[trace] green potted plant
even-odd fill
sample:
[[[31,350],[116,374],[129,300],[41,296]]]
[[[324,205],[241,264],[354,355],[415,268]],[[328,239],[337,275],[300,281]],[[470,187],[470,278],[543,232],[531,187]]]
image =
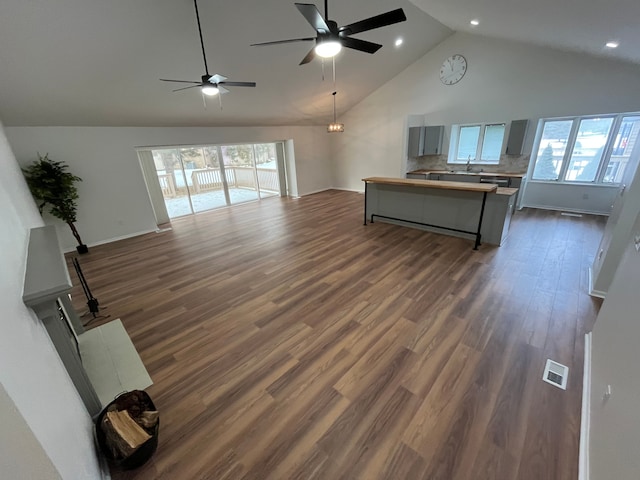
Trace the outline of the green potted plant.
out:
[[[46,206],[49,205],[48,212],[68,224],[74,237],[78,243],[77,249],[78,253],[88,253],[88,247],[83,242],[74,224],[77,219],[77,206],[76,202],[78,195],[75,183],[82,179],[67,171],[68,167],[65,163],[49,159],[47,153],[44,157],[38,154],[39,160],[35,161],[30,165],[22,170],[31,193],[37,203],[41,214]]]

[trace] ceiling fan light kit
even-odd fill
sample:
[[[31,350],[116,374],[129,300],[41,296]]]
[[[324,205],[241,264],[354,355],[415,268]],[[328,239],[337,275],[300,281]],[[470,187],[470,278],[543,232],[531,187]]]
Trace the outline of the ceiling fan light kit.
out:
[[[202,93],[208,96],[214,96],[218,94],[220,90],[216,87],[212,85],[206,85],[202,87]]]
[[[380,49],[383,45],[351,37],[353,35],[401,22],[406,21],[406,16],[401,8],[375,16],[347,25],[339,27],[337,22],[328,19],[328,0],[324,2],[325,12],[323,18],[315,4],[295,3],[299,11],[316,32],[316,37],[297,38],[252,44],[251,46],[262,46],[298,42],[316,41],[316,46],[310,50],[300,63],[300,65],[306,64],[312,61],[316,55],[324,58],[333,57],[344,47],[371,54]],[[339,48],[325,46],[331,43],[339,44]]]
[[[329,40],[327,41],[323,41],[318,43],[315,48],[315,53],[319,56],[323,58],[330,58],[336,55],[342,50],[342,46],[340,42],[336,40]]]
[[[205,75],[201,75],[201,82],[192,81],[164,79],[160,79],[161,81],[177,83],[187,83],[192,85],[173,90],[173,92],[199,87],[203,95],[212,96],[229,92],[224,86],[241,87],[256,87],[256,82],[239,82],[227,81],[227,78],[218,74],[213,75],[209,74],[202,33],[197,2],[197,0],[194,0],[194,4],[202,52],[205,71]]]

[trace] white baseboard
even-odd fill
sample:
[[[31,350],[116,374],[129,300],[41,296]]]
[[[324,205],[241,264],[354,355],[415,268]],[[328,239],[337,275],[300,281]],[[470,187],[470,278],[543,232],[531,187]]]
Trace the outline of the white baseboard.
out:
[[[606,292],[601,291],[593,289],[593,272],[591,267],[590,266],[588,270],[589,278],[589,295],[592,296],[604,299],[606,295]]]
[[[584,372],[583,377],[582,407],[581,418],[579,457],[579,480],[589,480],[589,468],[590,428],[590,406],[591,384],[591,361],[592,339],[592,331],[585,335]]]
[[[299,195],[299,197],[301,197],[311,195],[318,193],[334,189],[330,187],[326,187],[328,188],[319,189],[314,191],[304,193]]]
[[[353,192],[363,194],[364,194],[364,190],[362,189],[355,189],[336,187],[331,188],[334,190],[337,190]]]
[[[518,209],[526,208],[530,208],[546,210],[565,212],[594,215],[604,216],[608,216],[611,214],[608,212],[590,211],[581,209],[567,208],[561,207],[557,207],[545,205],[524,204]]]
[[[110,243],[117,241],[126,239],[158,231],[158,228],[147,230],[125,235],[111,238],[87,244],[88,247],[92,247]],[[65,248],[63,253],[67,253],[75,251],[75,247],[73,248]]]

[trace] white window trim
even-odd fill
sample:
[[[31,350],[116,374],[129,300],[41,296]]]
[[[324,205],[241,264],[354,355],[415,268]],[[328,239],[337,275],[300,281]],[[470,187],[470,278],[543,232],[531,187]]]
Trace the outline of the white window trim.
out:
[[[463,165],[467,163],[467,161],[457,159],[459,141],[460,129],[464,127],[480,127],[480,131],[478,141],[476,148],[476,154],[469,164],[474,165],[499,165],[504,146],[506,129],[506,123],[502,122],[492,122],[490,123],[477,123],[452,125],[450,146],[449,151],[449,155],[447,160],[447,164]],[[486,128],[490,126],[503,126],[503,140],[500,149],[497,161],[483,161],[481,157]]]
[[[541,183],[576,185],[603,186],[606,187],[616,186],[620,183],[606,182],[603,181],[611,155],[616,136],[622,122],[625,117],[636,116],[640,116],[640,112],[626,112],[622,113],[612,113],[596,115],[586,115],[543,118],[539,120],[531,156],[529,174],[530,182]],[[584,181],[567,180],[565,179],[581,121],[596,118],[613,118],[612,124],[594,180],[590,182]],[[533,176],[544,129],[546,123],[556,121],[573,121],[567,141],[567,147],[563,157],[558,179],[554,180],[535,179]]]

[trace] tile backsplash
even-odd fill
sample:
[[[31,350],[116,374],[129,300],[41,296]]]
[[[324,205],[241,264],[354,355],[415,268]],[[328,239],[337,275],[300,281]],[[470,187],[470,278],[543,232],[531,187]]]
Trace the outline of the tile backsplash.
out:
[[[529,164],[530,154],[516,156],[514,155],[501,155],[499,165],[476,165],[472,164],[472,171],[477,172],[481,170],[485,172],[510,173],[526,173]],[[432,155],[413,158],[409,157],[407,160],[407,172],[424,169],[429,170],[456,170],[465,168],[465,164],[447,164],[447,155]]]

